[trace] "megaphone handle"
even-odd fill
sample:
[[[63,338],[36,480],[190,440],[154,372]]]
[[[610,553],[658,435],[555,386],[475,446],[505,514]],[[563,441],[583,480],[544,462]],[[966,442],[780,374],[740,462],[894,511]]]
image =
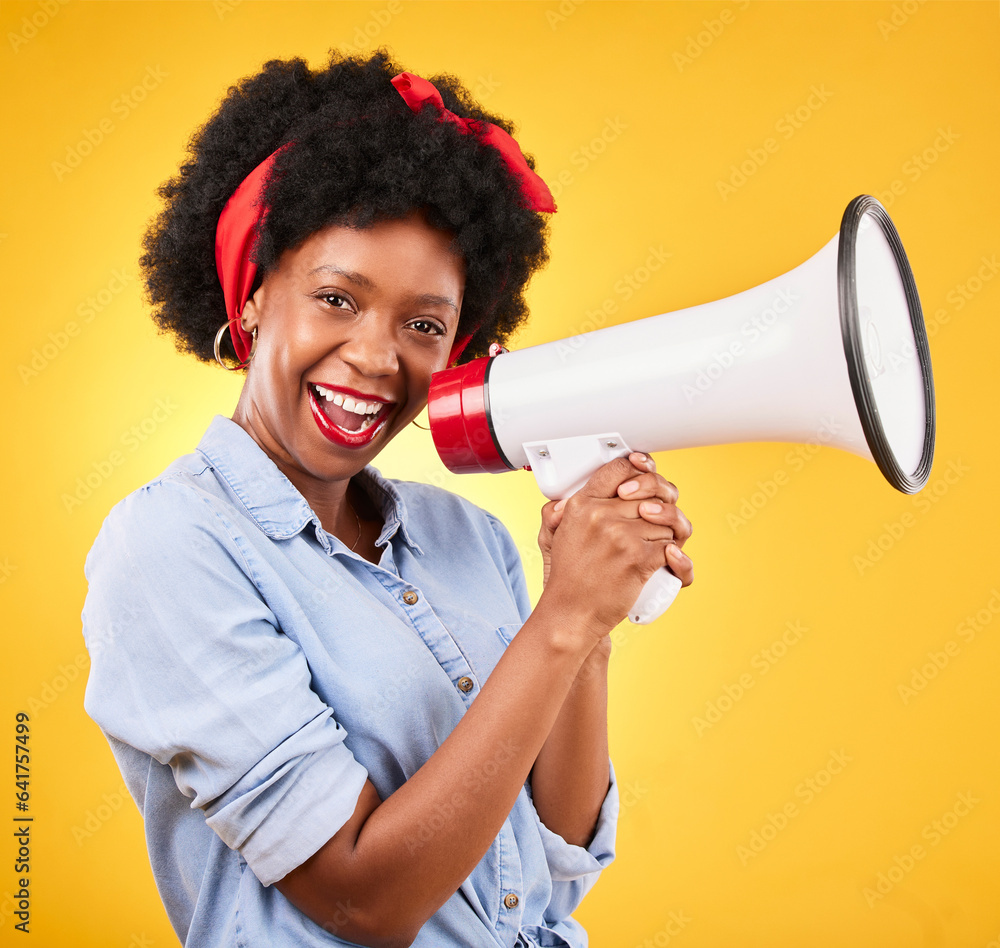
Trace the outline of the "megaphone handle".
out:
[[[682,585],[681,580],[664,566],[658,569],[647,582],[629,613],[629,620],[635,624],[648,624],[663,614],[673,602]]]
[[[553,500],[569,497],[583,486],[592,474],[601,466],[614,458],[628,456],[632,451],[616,431],[592,436],[582,436],[527,443],[523,446],[531,470],[543,494]],[[636,624],[648,624],[663,614],[672,603],[681,587],[681,581],[664,566],[657,570],[644,586],[638,599],[628,613],[629,620]]]

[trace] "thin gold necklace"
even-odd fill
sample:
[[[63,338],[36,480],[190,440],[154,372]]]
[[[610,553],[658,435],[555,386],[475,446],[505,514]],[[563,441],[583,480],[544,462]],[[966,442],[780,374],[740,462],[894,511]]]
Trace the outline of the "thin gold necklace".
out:
[[[348,498],[347,501],[356,519],[358,532],[357,537],[350,549],[351,552],[355,552],[362,535],[362,530],[360,518],[354,506]]]

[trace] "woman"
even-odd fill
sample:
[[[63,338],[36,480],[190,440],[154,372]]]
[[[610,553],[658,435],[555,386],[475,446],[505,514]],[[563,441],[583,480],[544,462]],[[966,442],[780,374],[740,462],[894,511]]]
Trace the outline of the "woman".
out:
[[[247,376],[232,420],[216,416],[198,447],[112,510],[89,557],[84,626],[93,662],[85,705],[106,734],[145,823],[151,863],[172,924],[188,946],[257,945],[586,945],[586,935],[570,914],[612,856],[618,799],[607,753],[606,690],[609,637],[649,575],[665,563],[689,584],[693,567],[680,548],[691,531],[675,492],[644,454],[608,464],[570,501],[545,505],[540,535],[547,585],[532,611],[511,537],[491,515],[444,491],[384,479],[368,464],[424,406],[432,373],[505,339],[526,314],[522,288],[545,259],[544,230],[552,199],[498,119],[481,111],[452,78],[426,84],[377,54],[369,61],[332,59],[326,70],[312,74],[302,61],[273,62],[234,89],[192,142],[193,158],[161,191],[167,207],[148,235],[142,263],[158,323],[198,358],[238,358]]]

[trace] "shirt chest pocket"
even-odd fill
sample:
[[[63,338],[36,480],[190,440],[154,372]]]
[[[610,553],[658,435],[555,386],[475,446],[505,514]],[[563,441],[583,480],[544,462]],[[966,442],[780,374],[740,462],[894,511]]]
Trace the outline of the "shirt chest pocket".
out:
[[[502,625],[496,628],[496,633],[505,648],[510,645],[514,636],[522,626],[522,622]]]

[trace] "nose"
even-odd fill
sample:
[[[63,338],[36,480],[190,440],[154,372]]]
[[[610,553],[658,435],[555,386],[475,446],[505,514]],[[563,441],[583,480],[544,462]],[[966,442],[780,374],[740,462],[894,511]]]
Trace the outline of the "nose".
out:
[[[356,331],[340,346],[340,356],[347,363],[351,365],[363,376],[372,378],[394,374],[399,367],[395,341],[390,333],[379,331],[373,323],[366,321],[365,325],[357,327]]]

